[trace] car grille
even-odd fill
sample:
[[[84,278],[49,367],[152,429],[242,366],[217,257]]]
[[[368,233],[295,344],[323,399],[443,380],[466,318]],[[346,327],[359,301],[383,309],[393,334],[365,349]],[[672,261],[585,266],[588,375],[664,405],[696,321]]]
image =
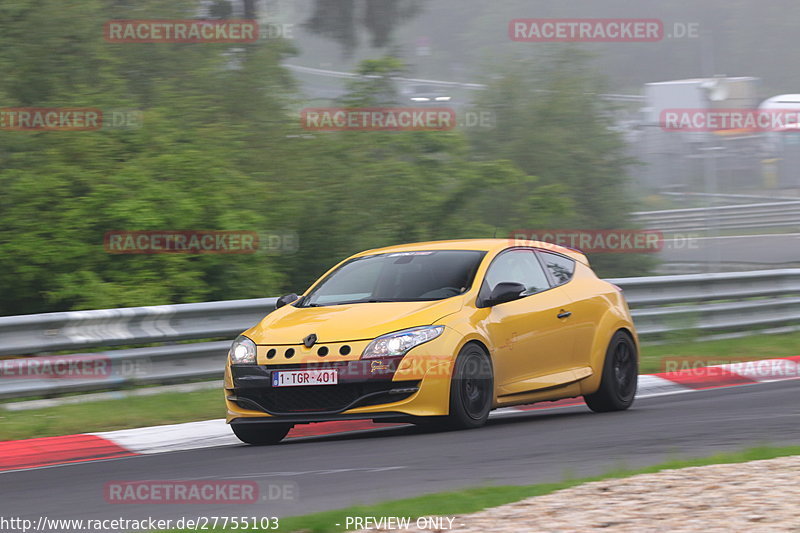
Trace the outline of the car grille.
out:
[[[416,389],[419,381],[408,381],[394,382],[384,381],[382,382],[345,383],[333,385],[256,389],[248,389],[237,391],[236,395],[238,400],[245,399],[238,404],[244,408],[253,408],[250,402],[254,402],[270,413],[281,414],[317,412],[340,412],[351,406],[353,407],[395,402],[407,398],[416,391],[412,390],[401,393],[388,394],[388,391],[394,389]],[[366,395],[374,393],[373,396],[357,401]]]

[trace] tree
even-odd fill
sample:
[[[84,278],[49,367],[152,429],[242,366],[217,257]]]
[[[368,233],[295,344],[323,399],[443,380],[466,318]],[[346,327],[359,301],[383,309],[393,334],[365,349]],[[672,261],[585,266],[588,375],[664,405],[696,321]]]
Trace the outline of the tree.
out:
[[[304,153],[313,153],[315,158],[289,159],[303,167],[295,172],[306,177],[303,181],[285,184],[280,196],[303,207],[295,218],[302,245],[289,274],[293,290],[301,290],[336,261],[361,250],[408,242],[436,239],[506,237],[513,229],[547,223],[555,213],[570,212],[569,202],[559,198],[559,186],[547,185],[523,173],[509,161],[488,157],[483,161],[474,161],[463,131],[455,130],[412,132],[357,131],[320,133],[305,141]],[[385,77],[374,77],[353,83],[345,101],[358,105],[371,105],[384,101],[393,84]],[[388,76],[404,68],[395,58],[364,61],[357,72]]]
[[[475,155],[462,131],[387,132],[308,132],[299,123],[292,78],[279,62],[293,50],[278,39],[249,44],[236,67],[231,69],[229,44],[114,44],[103,41],[101,29],[108,19],[133,18],[140,7],[157,19],[184,18],[197,11],[194,1],[169,3],[148,0],[144,6],[101,0],[86,0],[79,10],[63,10],[56,0],[27,0],[0,6],[0,94],[7,106],[128,108],[140,110],[144,118],[142,128],[71,132],[0,132],[0,314],[149,305],[268,296],[303,288],[338,260],[360,250],[419,240],[503,236],[515,228],[551,225],[554,217],[573,216],[570,199],[563,199],[563,186],[529,174],[506,153]],[[300,247],[296,254],[210,255],[114,255],[103,250],[104,233],[114,230],[194,230],[297,232]],[[393,58],[366,61],[357,72],[376,76],[354,83],[346,101],[353,105],[390,102],[394,90],[390,77],[406,67]]]
[[[356,72],[361,77],[351,80],[348,84],[348,92],[338,100],[347,107],[360,107],[383,106],[396,104],[398,100],[398,93],[396,85],[392,78],[402,76],[407,68],[399,58],[388,56],[377,60],[364,60],[359,65]]]
[[[286,110],[292,81],[278,62],[290,50],[280,41],[254,43],[241,69],[226,69],[228,45],[204,44],[109,44],[102,39],[103,22],[116,18],[135,18],[140,9],[156,18],[185,18],[196,11],[195,2],[147,2],[133,7],[96,0],[83,1],[80,9],[66,9],[56,0],[26,1],[0,6],[0,64],[5,66],[0,88],[6,106],[124,108],[141,110],[145,120],[142,129],[119,130],[34,132],[0,131],[0,289],[3,295],[0,313],[11,314],[56,310],[162,304],[276,294],[284,279],[274,258],[263,255],[110,255],[103,249],[103,235],[109,230],[222,230],[269,231],[279,224],[278,213],[262,208],[276,202],[272,184],[282,176],[280,166],[270,167],[264,153],[277,152],[290,119]]]
[[[359,42],[358,34],[361,24],[371,35],[371,46],[378,48],[386,47],[390,42],[392,34],[399,24],[411,18],[420,12],[423,4],[422,0],[338,0],[334,2],[327,0],[315,0],[313,13],[304,26],[314,33],[330,38],[339,43],[346,55],[351,55]]]
[[[552,219],[554,226],[535,229],[613,229],[631,227],[629,215],[634,205],[626,170],[635,162],[625,155],[623,141],[613,129],[612,106],[596,96],[604,92],[604,79],[592,71],[589,56],[575,48],[561,48],[547,62],[537,63],[521,59],[495,72],[489,87],[476,98],[477,109],[494,112],[497,122],[496,128],[471,135],[471,143],[477,156],[482,159],[506,158],[516,164],[526,175],[539,177],[542,184],[559,187],[575,209]],[[593,256],[592,261],[601,273],[609,275],[626,275],[646,272],[652,262],[646,257]]]

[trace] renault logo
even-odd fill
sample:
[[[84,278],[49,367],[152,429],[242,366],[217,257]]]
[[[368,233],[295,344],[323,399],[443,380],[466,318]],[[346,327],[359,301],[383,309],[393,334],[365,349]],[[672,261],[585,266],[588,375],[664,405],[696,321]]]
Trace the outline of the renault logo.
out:
[[[303,343],[306,348],[310,348],[313,347],[317,340],[317,335],[312,333],[303,339]]]

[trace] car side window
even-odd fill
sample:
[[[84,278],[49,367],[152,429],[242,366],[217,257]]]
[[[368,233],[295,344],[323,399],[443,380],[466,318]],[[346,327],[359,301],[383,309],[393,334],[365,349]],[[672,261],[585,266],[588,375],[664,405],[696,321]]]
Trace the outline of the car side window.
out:
[[[500,254],[490,266],[486,274],[484,288],[487,297],[498,283],[505,282],[515,282],[524,285],[526,289],[523,295],[530,295],[548,289],[550,285],[545,273],[532,250],[513,250]]]
[[[561,255],[548,252],[540,251],[539,253],[546,267],[558,285],[566,283],[572,278],[575,270],[575,261],[567,257]]]

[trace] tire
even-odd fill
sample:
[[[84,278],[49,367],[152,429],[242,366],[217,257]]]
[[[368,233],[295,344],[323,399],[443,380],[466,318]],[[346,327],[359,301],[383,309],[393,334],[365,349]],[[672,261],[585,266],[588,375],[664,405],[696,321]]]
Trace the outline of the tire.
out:
[[[232,429],[237,438],[246,444],[257,445],[271,445],[279,443],[288,433],[293,426],[292,424],[267,423],[246,423],[242,424],[231,424]]]
[[[487,353],[479,346],[475,344],[467,344],[461,351],[457,357],[451,382],[449,415],[445,418],[445,425],[451,429],[464,429],[477,428],[483,426],[487,420],[492,407],[494,392],[494,382],[491,362]]]
[[[638,356],[636,346],[632,339],[626,332],[617,331],[610,341],[605,358],[603,372],[599,389],[594,393],[584,396],[585,402],[592,411],[599,412],[607,412],[624,410],[629,408],[634,400],[638,382]]]

